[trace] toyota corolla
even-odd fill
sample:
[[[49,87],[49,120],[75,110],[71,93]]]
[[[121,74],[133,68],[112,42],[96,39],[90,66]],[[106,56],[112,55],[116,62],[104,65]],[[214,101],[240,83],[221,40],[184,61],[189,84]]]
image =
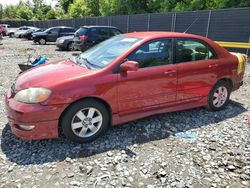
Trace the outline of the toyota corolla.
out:
[[[246,61],[246,56],[238,54],[232,54],[211,40],[201,36],[181,33],[163,32],[138,32],[116,36],[103,42],[79,55],[66,60],[48,63],[29,70],[19,75],[7,93],[5,98],[7,114],[12,131],[15,135],[23,139],[41,139],[58,138],[60,128],[67,138],[73,141],[82,143],[92,141],[104,133],[109,127],[156,114],[189,109],[203,106],[207,106],[212,110],[221,110],[227,105],[231,92],[239,88],[242,84]]]

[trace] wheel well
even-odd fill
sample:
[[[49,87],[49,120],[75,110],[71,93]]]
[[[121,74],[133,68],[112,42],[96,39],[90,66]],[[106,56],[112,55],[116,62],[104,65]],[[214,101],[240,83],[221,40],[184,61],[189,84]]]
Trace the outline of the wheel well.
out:
[[[79,99],[76,101],[75,101],[68,105],[66,109],[64,109],[64,110],[60,116],[59,119],[59,124],[58,126],[60,129],[61,125],[61,119],[69,107],[78,102],[81,101],[90,99],[95,100],[101,103],[107,108],[109,115],[110,121],[109,125],[113,124],[112,123],[112,110],[110,106],[107,102],[102,99],[95,97],[88,97],[80,99]]]
[[[224,81],[228,83],[230,87],[231,91],[233,87],[233,83],[231,79],[227,78],[224,78],[220,80],[217,82],[222,81]]]

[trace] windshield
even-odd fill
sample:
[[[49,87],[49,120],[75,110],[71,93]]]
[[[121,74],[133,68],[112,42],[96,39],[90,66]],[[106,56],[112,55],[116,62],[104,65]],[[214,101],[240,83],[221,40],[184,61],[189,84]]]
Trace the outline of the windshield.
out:
[[[141,40],[142,39],[132,37],[122,36],[115,36],[93,47],[81,54],[79,59],[85,60],[87,63],[96,68],[101,68],[105,67],[127,50],[134,44]]]

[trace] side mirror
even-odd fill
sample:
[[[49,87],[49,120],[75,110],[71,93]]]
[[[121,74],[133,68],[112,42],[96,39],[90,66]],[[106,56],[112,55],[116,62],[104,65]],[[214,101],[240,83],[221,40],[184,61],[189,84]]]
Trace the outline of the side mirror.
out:
[[[129,71],[137,71],[139,67],[139,63],[135,61],[127,61],[123,63],[120,65],[120,66],[122,70],[126,72]]]

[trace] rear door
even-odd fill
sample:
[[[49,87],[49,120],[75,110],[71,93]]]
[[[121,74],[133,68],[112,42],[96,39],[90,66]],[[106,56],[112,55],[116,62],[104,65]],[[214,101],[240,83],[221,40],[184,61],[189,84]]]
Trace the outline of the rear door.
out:
[[[184,38],[180,38],[175,40],[175,60],[177,64],[178,80],[177,93],[177,97],[176,101],[180,103],[200,100],[203,97],[207,96],[209,92],[218,79],[219,73],[219,67],[220,65],[216,56],[216,54],[210,46],[203,41],[195,39]]]
[[[74,35],[75,30],[71,28],[61,28],[59,35],[59,37],[67,36]]]

